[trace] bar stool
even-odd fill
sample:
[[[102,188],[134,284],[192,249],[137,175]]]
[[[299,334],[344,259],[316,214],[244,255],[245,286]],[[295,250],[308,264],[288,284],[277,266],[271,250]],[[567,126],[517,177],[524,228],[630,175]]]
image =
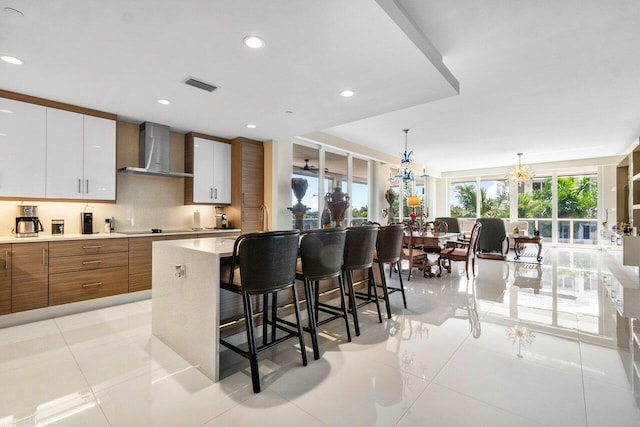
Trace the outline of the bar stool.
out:
[[[248,352],[221,338],[219,343],[249,360],[254,394],[260,392],[260,384],[257,353],[293,337],[298,337],[303,365],[307,366],[307,362],[297,289],[295,285],[296,265],[298,251],[299,231],[295,230],[243,234],[235,242],[231,264],[229,282],[221,282],[221,288],[242,295],[243,301],[248,348]],[[260,346],[256,346],[253,300],[254,295],[267,295],[264,301],[268,304],[268,295],[273,295],[272,318],[267,318],[268,309],[265,305],[263,322],[286,333],[279,338],[266,341]],[[296,324],[277,317],[277,292],[291,288]],[[235,265],[239,265],[240,285],[234,284]]]
[[[373,258],[375,245],[379,227],[376,225],[363,225],[358,227],[349,227],[347,229],[343,260],[342,271],[348,290],[350,310],[353,316],[354,326],[356,336],[360,336],[360,330],[357,312],[357,308],[372,302],[376,304],[379,321],[382,324],[382,320],[377,289],[373,276]],[[367,270],[367,292],[354,292],[353,272],[360,270]],[[356,298],[365,300],[357,305]],[[375,296],[372,299],[371,292],[372,288]]]
[[[401,274],[399,274],[400,287],[394,287],[388,286],[384,272],[384,264],[389,264],[390,271],[395,266],[400,272],[400,266],[399,261],[402,250],[402,246],[405,224],[391,224],[391,225],[380,227],[378,231],[376,242],[376,249],[373,261],[378,265],[380,276],[380,283],[376,285],[383,289],[383,296],[386,306],[387,316],[391,319],[391,312],[389,298],[389,294],[400,291],[403,299],[404,308],[407,308],[406,298]]]
[[[346,229],[319,229],[302,232],[300,244],[301,271],[297,271],[297,278],[304,281],[305,291],[307,297],[308,325],[305,329],[311,334],[314,356],[316,360],[320,358],[317,336],[317,326],[322,325],[337,319],[344,319],[348,341],[351,342],[351,337],[348,320],[348,312],[345,301],[345,291],[341,273],[342,259],[346,237]],[[340,307],[320,302],[319,287],[320,281],[338,277],[340,300]],[[330,314],[328,318],[319,321],[319,312]]]

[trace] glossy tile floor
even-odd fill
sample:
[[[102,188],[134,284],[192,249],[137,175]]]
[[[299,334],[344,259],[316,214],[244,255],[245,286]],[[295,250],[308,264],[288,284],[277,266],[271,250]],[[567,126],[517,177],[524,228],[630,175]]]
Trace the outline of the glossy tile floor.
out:
[[[310,359],[308,367],[302,367],[293,339],[264,354],[260,363],[263,392],[256,395],[251,390],[248,363],[227,351],[222,356],[221,369],[224,379],[214,384],[151,334],[151,301],[144,301],[0,330],[0,425],[113,426],[267,426],[335,426],[640,426],[640,414],[627,373],[627,352],[615,349],[615,310],[598,285],[600,251],[548,249],[541,265],[480,259],[477,280],[467,283],[459,263],[441,278],[425,279],[418,274],[407,284],[408,309],[403,310],[399,293],[392,295],[393,318],[380,324],[370,307],[361,309],[362,335],[347,344],[342,324],[333,321],[321,330],[321,360]],[[533,332],[520,351],[511,338],[517,324]]]

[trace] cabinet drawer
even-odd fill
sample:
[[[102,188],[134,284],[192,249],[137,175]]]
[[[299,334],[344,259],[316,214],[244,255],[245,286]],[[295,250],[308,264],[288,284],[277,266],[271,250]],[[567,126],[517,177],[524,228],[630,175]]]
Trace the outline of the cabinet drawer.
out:
[[[114,268],[77,272],[71,272],[51,275],[49,279],[49,305],[56,305],[109,296],[128,292],[128,269],[125,267],[114,267]]]
[[[83,255],[92,255],[113,252],[124,252],[128,251],[128,238],[114,238],[112,239],[96,239],[62,242],[51,242],[49,246],[49,258],[68,256]]]
[[[95,255],[80,255],[64,257],[50,258],[49,263],[49,274],[56,274],[74,271],[80,271],[101,269],[124,266],[128,266],[128,256],[127,252],[114,252]]]

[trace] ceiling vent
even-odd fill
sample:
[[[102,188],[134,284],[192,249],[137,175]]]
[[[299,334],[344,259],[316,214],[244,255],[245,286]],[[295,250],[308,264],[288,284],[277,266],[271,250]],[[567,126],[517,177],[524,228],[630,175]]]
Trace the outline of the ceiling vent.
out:
[[[190,77],[186,79],[184,83],[191,86],[210,92],[212,92],[219,88],[216,86]]]

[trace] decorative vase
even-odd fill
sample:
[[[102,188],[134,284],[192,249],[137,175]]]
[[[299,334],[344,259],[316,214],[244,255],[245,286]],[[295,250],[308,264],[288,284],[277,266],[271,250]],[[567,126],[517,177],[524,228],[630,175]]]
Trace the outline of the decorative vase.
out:
[[[334,221],[336,227],[341,227],[341,224],[344,219],[344,215],[347,208],[350,206],[349,202],[350,198],[348,194],[342,192],[341,187],[335,187],[333,192],[327,193],[325,197],[327,199],[331,216]]]
[[[308,183],[307,179],[301,178],[291,178],[291,187],[293,191],[294,195],[300,204],[308,188]]]
[[[295,217],[296,229],[303,231],[304,225],[304,215],[310,208],[305,205],[301,202],[302,199],[306,193],[308,186],[308,181],[303,178],[291,178],[291,187],[293,191],[294,195],[298,201],[294,206],[288,208],[292,213]]]

